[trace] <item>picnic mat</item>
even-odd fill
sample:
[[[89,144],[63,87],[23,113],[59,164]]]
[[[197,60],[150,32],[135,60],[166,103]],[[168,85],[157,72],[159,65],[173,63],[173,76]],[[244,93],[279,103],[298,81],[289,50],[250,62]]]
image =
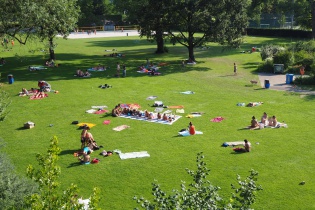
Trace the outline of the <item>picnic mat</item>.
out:
[[[177,106],[167,106],[167,108],[181,109],[185,108],[183,107],[185,106],[179,105]]]
[[[100,105],[102,106],[91,106],[91,108],[96,109],[100,109],[109,108],[105,105]]]
[[[150,96],[145,99],[147,100],[153,100],[157,98],[157,96]]]
[[[186,91],[182,92],[179,93],[183,94],[195,94],[195,92],[191,91]]]
[[[80,127],[86,125],[91,128],[95,126],[96,126],[96,124],[90,123],[79,123],[76,125]]]
[[[103,68],[97,69],[99,68],[89,68],[86,70],[91,71],[105,71],[105,69]]]
[[[176,113],[185,113],[184,109],[176,109]]]
[[[185,117],[189,118],[200,117],[203,115],[199,114],[190,114]]]
[[[93,113],[96,114],[102,114],[106,112],[108,112],[108,110],[99,110]]]
[[[187,129],[186,131],[178,132],[178,135],[186,137],[184,136],[190,136],[191,135]],[[204,133],[200,131],[195,131],[195,135],[198,135],[199,133],[199,135]]]
[[[106,125],[110,124],[110,120],[105,120],[104,119],[103,124]]]
[[[30,66],[27,68],[31,71],[42,70],[48,69],[46,67],[42,66]]]
[[[29,100],[30,99],[31,100],[35,100],[42,99],[48,97],[48,94],[44,94],[44,97],[35,97],[35,95],[30,96]]]
[[[171,116],[175,118],[172,121],[172,122],[160,120],[158,119],[148,119],[144,117],[131,116],[125,115],[121,115],[117,117],[125,118],[129,119],[138,120],[149,122],[157,123],[162,124],[172,125],[175,122],[180,118],[182,117],[178,115],[173,116],[173,115]]]
[[[118,126],[114,128],[112,129],[116,131],[121,131],[130,127],[131,126],[125,125],[122,125]]]
[[[214,122],[222,122],[220,121],[224,120],[224,118],[220,116],[215,118],[214,118],[209,121]]]
[[[141,151],[139,152],[122,153],[119,153],[120,160],[121,159],[124,160],[122,159],[138,158],[146,157],[150,157],[150,156],[147,151]]]

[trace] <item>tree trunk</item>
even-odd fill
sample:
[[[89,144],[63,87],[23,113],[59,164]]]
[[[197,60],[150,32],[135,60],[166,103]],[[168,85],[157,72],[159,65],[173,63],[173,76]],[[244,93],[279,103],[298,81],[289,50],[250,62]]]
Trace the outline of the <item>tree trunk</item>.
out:
[[[164,44],[163,35],[163,31],[160,31],[160,30],[156,32],[156,36],[157,48],[156,53],[162,53],[166,52],[164,50]]]
[[[51,60],[55,60],[54,46],[53,37],[49,38],[49,48],[50,58]]]
[[[189,61],[194,61],[195,63],[194,50],[194,45],[193,40],[194,38],[192,34],[189,34],[188,41],[188,45],[189,57]]]
[[[312,20],[312,37],[314,40],[315,36],[315,1],[313,0],[311,4],[311,8]]]

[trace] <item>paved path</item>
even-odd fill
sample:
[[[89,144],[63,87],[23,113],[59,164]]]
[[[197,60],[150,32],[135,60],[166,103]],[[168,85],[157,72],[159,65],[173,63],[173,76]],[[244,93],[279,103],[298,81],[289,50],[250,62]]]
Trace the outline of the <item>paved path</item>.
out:
[[[135,36],[139,36],[139,35],[138,31],[134,30],[125,30],[124,32],[118,31],[97,31],[96,34],[92,33],[89,35],[85,32],[76,32],[78,33],[73,32],[66,38],[70,39],[76,39],[89,38],[93,38],[110,37],[118,37]]]
[[[270,89],[284,91],[288,91],[295,92],[308,95],[315,95],[315,91],[303,90],[302,90],[298,88],[294,88],[294,85],[288,84],[286,84],[286,75],[278,74],[258,73],[260,74],[258,74],[261,86],[264,88],[265,80],[267,80],[268,79],[270,83]],[[299,76],[301,75],[296,75]]]

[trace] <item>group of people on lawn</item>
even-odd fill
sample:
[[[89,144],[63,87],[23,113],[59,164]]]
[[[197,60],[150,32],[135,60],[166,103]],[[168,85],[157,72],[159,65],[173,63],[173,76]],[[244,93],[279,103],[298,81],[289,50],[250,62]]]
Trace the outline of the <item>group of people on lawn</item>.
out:
[[[32,95],[32,98],[42,98],[46,96],[45,93],[46,92],[50,92],[51,90],[51,85],[47,82],[43,80],[39,80],[38,83],[38,89],[34,88],[32,88],[29,90],[25,89],[27,88],[22,88],[22,90],[19,95],[22,96],[28,96]]]
[[[113,117],[117,117],[121,115],[124,115],[138,117],[142,117],[149,120],[161,120],[169,122],[172,122],[175,118],[175,116],[171,117],[173,116],[171,114],[167,115],[166,113],[161,114],[160,112],[156,113],[152,112],[150,112],[147,110],[142,111],[135,108],[131,108],[127,107],[122,108],[120,104],[117,104],[112,110],[112,115]]]
[[[274,127],[278,126],[278,122],[276,116],[268,117],[267,113],[265,112],[264,112],[261,118],[261,120],[262,121],[258,122],[254,115],[252,118],[250,128],[254,129],[257,128],[268,126]]]
[[[91,75],[86,69],[84,73],[82,70],[78,69],[76,71],[76,76],[81,77],[88,77]]]

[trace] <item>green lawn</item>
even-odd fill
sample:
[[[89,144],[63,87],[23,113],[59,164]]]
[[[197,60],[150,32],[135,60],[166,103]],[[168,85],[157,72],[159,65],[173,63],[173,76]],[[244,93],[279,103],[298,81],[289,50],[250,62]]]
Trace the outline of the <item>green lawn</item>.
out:
[[[28,71],[28,65],[42,65],[48,57],[38,50],[42,44],[32,41],[26,46],[15,45],[13,51],[1,51],[1,57],[5,57],[8,63],[0,68],[2,85],[1,89],[7,91],[12,97],[11,111],[5,121],[0,124],[0,137],[7,143],[3,151],[8,154],[20,174],[25,175],[27,164],[38,165],[34,156],[38,153],[45,153],[53,136],[57,136],[62,150],[59,163],[62,169],[60,181],[63,190],[72,183],[78,184],[84,199],[90,195],[94,186],[101,188],[101,209],[132,209],[138,206],[132,197],[142,195],[151,199],[151,184],[155,178],[168,193],[175,188],[180,189],[181,180],[191,181],[184,168],[196,169],[195,165],[196,153],[203,151],[211,173],[208,178],[213,184],[221,187],[221,195],[228,199],[231,193],[230,184],[236,184],[236,175],[240,174],[244,179],[252,168],[259,172],[258,183],[265,189],[259,192],[257,201],[253,208],[258,209],[315,209],[314,192],[315,139],[312,130],[315,123],[314,96],[303,96],[286,92],[264,89],[257,85],[252,86],[249,81],[258,77],[255,71],[260,60],[260,53],[244,54],[239,52],[272,43],[289,44],[290,40],[272,38],[246,37],[241,49],[222,51],[222,47],[215,44],[209,44],[210,48],[206,50],[196,49],[195,54],[198,64],[181,68],[181,60],[186,59],[188,52],[183,46],[167,44],[170,53],[162,55],[154,55],[155,45],[143,39],[131,36],[120,38],[109,38],[66,40],[58,39],[56,51],[57,61],[62,66],[41,71]],[[153,94],[166,105],[185,105],[185,114],[171,126],[120,118],[114,118],[109,115],[97,115],[84,113],[94,105],[107,105],[110,111],[117,103],[139,103],[142,109],[153,111],[152,102],[145,99]],[[96,150],[91,157],[102,158],[98,165],[79,165],[72,154],[80,148],[80,130],[70,123],[75,120],[98,124],[90,130],[98,143],[108,150],[118,149],[124,152],[149,151],[150,157],[144,158],[121,160],[117,154],[103,159]],[[277,116],[279,121],[285,121],[289,128],[254,130],[241,129],[249,125],[252,115],[260,118],[263,112]],[[58,90],[59,94],[49,93],[49,97],[41,100],[30,100],[26,97],[18,97],[21,88],[36,88],[38,79],[43,79],[49,82],[54,90]],[[161,75],[153,77],[137,73],[137,67],[146,62],[146,57],[155,63],[166,61],[169,65],[160,69]],[[246,138],[252,143],[252,152],[244,154],[235,154],[231,148],[220,147],[224,141],[241,141]],[[111,67],[106,72],[92,72],[91,78],[78,78],[73,76],[77,68],[85,69],[101,64]],[[177,137],[177,132],[188,125],[190,121],[205,134],[186,137]],[[127,64],[127,78],[118,78],[114,77],[117,62]],[[120,58],[103,57],[109,53],[104,50],[114,48],[127,56]],[[263,105],[251,108],[235,106],[240,102],[247,102],[262,101]],[[202,117],[189,119],[184,116],[191,112],[206,112]],[[21,129],[26,121],[33,121],[36,125],[34,129]],[[122,124],[130,125],[129,129],[117,132],[111,129]],[[210,122],[211,118],[221,116],[226,119],[219,123]],[[13,73],[15,82],[9,86],[6,76]],[[238,76],[233,76],[233,62],[238,65]],[[101,89],[97,87],[105,83],[114,86],[110,89]],[[186,95],[178,93],[187,90],[195,91],[194,95]],[[109,125],[102,125],[103,120],[111,120]],[[306,185],[298,185],[302,181],[306,181]]]

